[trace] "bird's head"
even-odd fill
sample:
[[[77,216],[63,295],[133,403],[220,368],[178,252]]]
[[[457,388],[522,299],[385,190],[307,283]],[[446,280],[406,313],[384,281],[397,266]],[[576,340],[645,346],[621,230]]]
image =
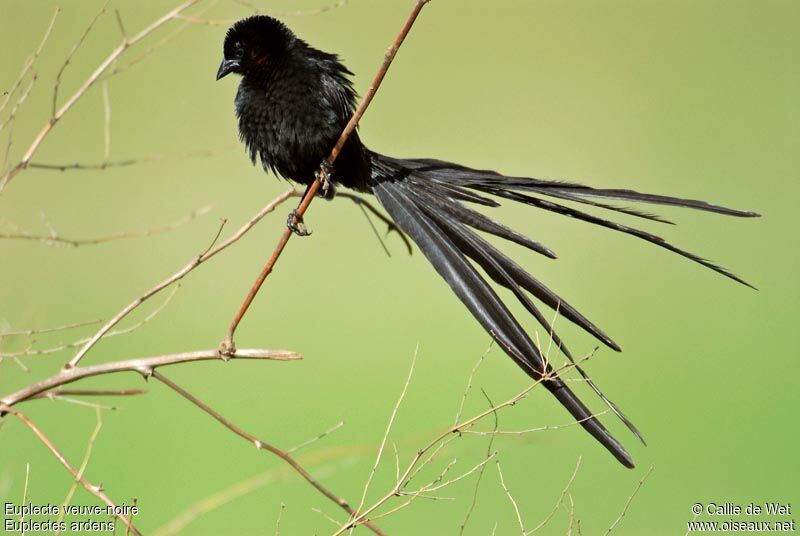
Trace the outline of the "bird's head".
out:
[[[257,69],[267,69],[269,64],[278,60],[288,51],[295,38],[291,31],[281,22],[271,17],[260,15],[243,19],[237,22],[228,30],[224,43],[224,56],[216,75],[217,81],[230,73],[236,73],[244,76]]]

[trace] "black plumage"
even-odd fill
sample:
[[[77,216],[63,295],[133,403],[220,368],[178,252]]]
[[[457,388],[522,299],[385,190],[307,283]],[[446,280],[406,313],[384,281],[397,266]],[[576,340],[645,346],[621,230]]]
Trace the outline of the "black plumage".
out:
[[[606,333],[476,232],[481,231],[518,244],[552,259],[557,255],[548,247],[497,222],[467,205],[499,207],[498,198],[511,200],[632,235],[687,258],[746,285],[745,281],[718,265],[672,245],[659,236],[591,214],[553,200],[575,203],[669,224],[657,215],[607,202],[618,201],[677,206],[748,218],[758,215],[695,200],[641,193],[623,189],[596,189],[575,183],[506,176],[492,171],[478,170],[439,160],[391,158],[367,149],[355,131],[349,138],[330,173],[334,184],[375,195],[397,226],[407,233],[476,319],[522,369],[537,381],[546,375],[543,385],[559,400],[577,421],[627,467],[633,467],[633,459],[561,380],[548,375],[552,370],[542,353],[475,266],[496,283],[512,292],[522,305],[549,333],[552,327],[531,297],[550,307],[616,351],[620,348]],[[335,55],[319,51],[294,35],[283,23],[264,15],[241,20],[229,29],[224,46],[224,59],[217,74],[218,79],[232,72],[242,75],[235,103],[241,137],[254,164],[259,159],[264,168],[294,182],[309,185],[354,112],[356,96],[347,71]],[[639,438],[639,431],[578,367],[593,389]],[[572,360],[572,355],[556,333],[552,333],[554,343]]]

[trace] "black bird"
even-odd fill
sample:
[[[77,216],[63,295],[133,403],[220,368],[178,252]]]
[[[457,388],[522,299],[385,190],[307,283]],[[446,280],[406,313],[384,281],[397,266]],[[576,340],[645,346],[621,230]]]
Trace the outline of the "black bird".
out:
[[[508,289],[549,333],[552,328],[531,297],[538,299],[618,352],[621,348],[593,323],[481,236],[475,230],[509,240],[553,259],[557,255],[544,245],[497,222],[471,207],[499,207],[497,198],[514,201],[632,235],[687,258],[743,284],[751,286],[731,272],[647,232],[589,214],[564,202],[587,205],[649,220],[666,222],[658,216],[606,202],[612,200],[678,206],[742,217],[755,217],[759,214],[727,208],[702,201],[642,193],[625,189],[596,189],[576,183],[507,176],[434,159],[402,159],[385,156],[367,149],[354,131],[329,174],[333,183],[361,192],[374,194],[399,228],[408,234],[470,312],[522,370],[545,386],[579,423],[629,469],[634,466],[631,456],[560,379],[548,375],[552,370],[542,353],[473,264],[477,265],[497,284]],[[254,16],[236,22],[225,35],[224,58],[216,75],[218,80],[232,72],[243,76],[235,100],[240,135],[254,164],[259,158],[264,168],[299,184],[309,185],[354,112],[356,95],[348,76],[353,75],[335,55],[312,48],[279,21],[267,16]],[[639,432],[578,367],[593,389],[641,440]],[[572,360],[572,356],[555,333],[552,340]]]

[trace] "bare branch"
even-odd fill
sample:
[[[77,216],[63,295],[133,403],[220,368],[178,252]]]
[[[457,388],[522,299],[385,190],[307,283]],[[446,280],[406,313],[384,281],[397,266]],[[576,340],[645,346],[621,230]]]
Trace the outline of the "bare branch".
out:
[[[85,479],[74,466],[70,464],[47,436],[26,416],[15,408],[4,403],[0,405],[0,413],[11,413],[19,419],[34,432],[39,439],[52,453],[59,461],[87,491],[111,508],[110,514],[120,520],[133,535],[141,536],[139,530],[134,526],[129,517],[119,514],[117,505],[107,496],[101,486],[94,485]]]
[[[299,194],[293,189],[282,194],[265,206],[244,225],[223,242],[193,259],[181,269],[137,298],[106,323],[80,350],[67,364],[67,368],[75,367],[91,348],[117,324],[131,312],[151,297],[184,277],[200,265],[239,240],[243,236],[266,215],[271,212],[278,206],[290,198]]]
[[[39,44],[30,58],[26,61],[18,78],[9,90],[5,93],[3,101],[0,104],[0,114],[4,110],[10,100],[16,91],[21,85],[27,74],[33,66],[40,55],[52,32],[57,18],[61,11],[61,7],[57,7],[54,12],[49,24]]]
[[[620,514],[604,534],[604,536],[608,536],[617,526],[625,516],[633,500],[645,482],[654,470],[654,465],[652,464],[646,473],[639,481],[635,489],[626,502]]]
[[[142,164],[182,158],[207,157],[213,157],[238,147],[238,145],[230,144],[225,146],[193,151],[182,152],[169,154],[154,154],[141,157],[121,160],[112,160],[95,163],[82,163],[78,162],[62,164],[30,162],[27,168],[54,171],[102,171],[109,168],[118,167],[125,167]]]
[[[57,388],[39,394],[29,398],[29,400],[40,399],[56,399],[65,396],[87,396],[91,397],[96,396],[134,396],[146,394],[148,391],[141,389],[124,389],[120,390],[112,389],[69,389]]]
[[[569,492],[578,472],[582,461],[582,457],[579,457],[577,461],[576,466],[553,509],[541,523],[529,531],[527,535],[533,534],[543,527],[547,525],[563,503],[565,497]]]
[[[495,460],[500,482],[503,489],[506,495],[511,503],[513,507],[520,530],[522,536],[526,536],[524,525],[519,508],[517,503],[506,484],[503,473],[502,472],[499,458]]]
[[[17,165],[13,167],[0,178],[0,191],[23,170],[27,168],[32,158],[39,148],[44,140],[58,122],[88,91],[120,56],[131,46],[137,43],[168,22],[173,20],[187,9],[195,4],[200,0],[186,0],[157,19],[131,38],[123,40],[95,70],[76,91],[58,110],[54,108],[50,118],[35,137]],[[54,103],[56,103],[57,94],[55,94]],[[76,46],[80,46],[81,40]],[[57,77],[57,88],[59,82]]]
[[[76,490],[80,480],[84,475],[93,451],[94,445],[102,427],[102,415],[100,411],[96,409],[96,425],[92,433],[89,438],[83,460],[77,473],[76,478],[70,488],[66,498],[62,504],[58,518],[58,521],[62,521],[65,513],[65,507],[69,505]]]
[[[182,533],[187,526],[205,514],[263,487],[278,481],[292,470],[287,467],[280,467],[260,474],[237,483],[190,505],[169,522],[153,531],[154,536],[172,536]]]
[[[287,453],[291,454],[316,442],[319,441],[337,430],[345,426],[345,421],[341,421],[331,428],[312,438],[291,448],[286,451]]]
[[[157,371],[153,370],[151,375],[208,414],[236,435],[244,439],[255,446],[259,450],[265,450],[280,458],[289,465],[310,484],[327,498],[352,515],[354,512],[346,500],[336,495],[317,480],[287,452],[267,442],[262,440],[240,428],[211,407],[165,376]],[[376,534],[381,535],[384,534],[379,528],[366,521],[365,525]]]
[[[65,71],[70,64],[72,59],[90,33],[97,21],[106,11],[110,0],[106,0],[98,11],[91,20],[78,40],[73,46],[56,75],[53,93],[51,115],[54,117],[57,111],[58,96],[62,77]]]
[[[58,374],[35,383],[0,399],[0,403],[10,407],[33,398],[40,394],[55,388],[86,378],[123,372],[135,372],[148,379],[157,368],[166,366],[203,361],[220,361],[219,355],[216,349],[203,350],[105,363],[91,366],[62,369]],[[303,359],[299,353],[283,350],[253,349],[241,349],[231,356],[232,359],[257,360],[292,361]]]
[[[383,452],[401,403],[405,396],[411,381],[419,352],[419,345],[416,346],[409,372],[399,397],[393,409],[388,423],[380,444],[375,461],[365,484],[357,511],[360,511],[364,506],[370,485],[381,461]]]
[[[115,241],[136,238],[142,238],[167,233],[190,223],[196,219],[210,212],[213,207],[209,205],[195,210],[182,218],[170,224],[152,228],[144,231],[135,231],[125,232],[88,239],[76,239],[63,237],[55,233],[37,235],[23,232],[9,233],[0,233],[0,239],[13,240],[22,240],[42,242],[50,246],[60,245],[74,247],[103,244]]]
[[[43,349],[35,349],[31,346],[36,342],[32,340],[29,346],[25,350],[14,352],[0,353],[0,359],[5,358],[14,358],[41,355],[47,355],[63,351],[67,349],[78,347],[88,342],[89,338],[85,337],[74,342]],[[161,305],[140,321],[126,328],[111,331],[105,335],[106,338],[129,334],[137,330],[151,321],[163,311],[170,303],[181,286],[176,286],[170,294]]]
[[[266,9],[257,7],[254,3],[243,0],[236,0],[237,3],[250,9],[252,15],[269,15],[277,17],[296,16],[309,16],[318,15],[344,6],[348,4],[350,0],[338,0],[334,3],[322,7],[302,10],[290,10],[286,11]],[[181,15],[177,17],[189,24],[216,27],[226,27],[235,23],[239,19],[209,19],[203,18],[197,15]]]
[[[35,335],[69,330],[99,323],[102,320],[90,320],[51,327],[39,328],[32,328],[12,331],[0,332],[0,339],[7,337],[22,336],[31,336]]]

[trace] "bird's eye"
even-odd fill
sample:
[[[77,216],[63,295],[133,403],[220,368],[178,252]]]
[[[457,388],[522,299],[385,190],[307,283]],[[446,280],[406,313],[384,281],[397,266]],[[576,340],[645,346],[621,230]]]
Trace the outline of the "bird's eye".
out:
[[[244,47],[243,43],[240,41],[238,41],[234,43],[234,51],[238,57],[243,55]]]

